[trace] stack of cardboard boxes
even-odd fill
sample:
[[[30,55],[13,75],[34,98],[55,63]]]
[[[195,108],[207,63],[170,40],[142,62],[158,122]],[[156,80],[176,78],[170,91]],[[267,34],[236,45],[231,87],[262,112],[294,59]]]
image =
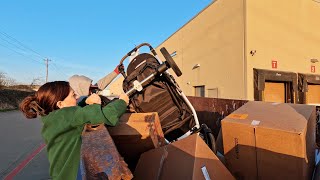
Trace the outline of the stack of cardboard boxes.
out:
[[[166,144],[160,123],[159,117],[157,113],[129,113],[122,116],[117,126],[108,128],[109,131],[117,147],[119,152],[124,158],[132,172],[134,172],[134,179],[152,180],[157,179],[164,179],[162,180],[172,179],[179,180],[192,179],[196,180],[201,179],[209,180],[210,179],[217,179],[228,180],[234,179],[232,175],[205,143],[197,133],[184,139],[168,144]]]
[[[149,150],[160,147],[165,145],[165,141],[160,122],[159,117],[157,113],[125,113],[120,119],[116,127],[108,127],[109,132],[119,152],[127,163],[131,171],[133,171],[138,161],[141,154]]]
[[[183,139],[169,144],[165,142],[158,114],[156,113],[129,113],[122,116],[119,125],[108,129],[120,153],[128,164],[131,170],[134,174],[134,179],[152,180],[156,179],[160,180],[175,179],[217,179],[222,180],[235,179],[264,179],[268,180],[273,179],[287,179],[294,180],[311,179],[315,164],[315,135],[316,113],[315,106],[293,104],[260,102],[256,101],[247,103],[222,120],[222,133],[224,156],[227,165],[223,164],[205,143],[198,134],[194,134]]]
[[[225,118],[222,122],[222,128],[224,151],[228,169],[238,179],[259,179],[273,180],[277,179],[304,180],[311,179],[315,163],[315,131],[316,115],[315,106],[292,104],[257,102],[249,102]]]
[[[234,178],[231,174],[227,169],[198,134],[194,134],[189,136],[184,139],[177,141],[163,147],[151,150],[142,154],[141,156],[134,174],[135,179],[152,180],[167,180],[171,179],[178,180],[184,180],[188,179],[193,180],[199,180],[203,179],[208,180],[212,179],[227,180],[234,180]]]

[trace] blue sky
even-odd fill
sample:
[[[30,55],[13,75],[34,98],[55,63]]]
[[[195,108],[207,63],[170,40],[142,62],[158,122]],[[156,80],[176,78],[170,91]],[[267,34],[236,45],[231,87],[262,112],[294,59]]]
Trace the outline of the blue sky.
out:
[[[9,77],[14,79],[18,82],[29,84],[35,78],[40,78],[45,81],[45,67],[44,58],[49,58],[49,81],[60,80],[67,80],[72,74],[79,74],[88,76],[96,81],[101,77],[113,70],[123,56],[135,46],[143,42],[149,42],[154,48],[162,42],[208,5],[213,1],[211,0],[191,0],[187,1],[179,0],[171,1],[167,0],[157,1],[139,0],[141,1],[117,1],[97,0],[93,1],[73,0],[66,1],[58,0],[53,1],[35,0],[22,1],[12,0],[2,0],[0,4],[0,72],[4,72]]]

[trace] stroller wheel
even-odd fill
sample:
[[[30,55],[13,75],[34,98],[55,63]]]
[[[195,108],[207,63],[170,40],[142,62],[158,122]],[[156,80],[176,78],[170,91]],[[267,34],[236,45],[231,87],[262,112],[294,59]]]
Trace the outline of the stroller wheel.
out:
[[[214,135],[212,133],[211,129],[208,128],[206,124],[202,124],[201,127],[200,133],[200,137],[202,138],[212,151],[216,154],[217,152],[216,141]]]
[[[211,133],[208,134],[209,143],[208,146],[210,143],[210,146],[209,146],[215,154],[217,154],[216,141],[213,134]]]
[[[163,46],[160,50],[166,60],[166,61],[173,70],[178,77],[182,75],[182,73],[178,66],[177,65],[174,61],[171,56],[168,52]]]

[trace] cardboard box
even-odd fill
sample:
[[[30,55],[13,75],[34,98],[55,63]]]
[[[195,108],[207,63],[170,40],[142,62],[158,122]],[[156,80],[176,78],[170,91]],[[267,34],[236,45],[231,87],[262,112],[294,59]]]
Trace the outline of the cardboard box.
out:
[[[115,127],[108,127],[109,132],[115,143],[119,152],[127,163],[131,171],[134,171],[136,165],[138,161],[141,154],[151,149],[160,147],[165,145],[165,141],[160,122],[159,117],[157,112],[150,113],[126,113],[122,115],[118,123]]]
[[[134,179],[139,180],[199,180],[203,179],[210,180],[208,179],[227,180],[235,180],[231,174],[223,164],[219,160],[217,157],[205,143],[198,134],[194,134],[183,139],[172,143],[172,144],[167,145],[160,148],[154,149],[142,154],[139,160],[138,164],[134,173]]]
[[[309,179],[312,177],[312,173],[315,163],[315,131],[316,115],[315,106],[304,105],[300,104],[271,103],[255,101],[247,103],[222,120],[222,131],[225,157],[228,168],[237,179],[257,179],[261,180],[265,179],[269,180],[282,179],[298,180]]]

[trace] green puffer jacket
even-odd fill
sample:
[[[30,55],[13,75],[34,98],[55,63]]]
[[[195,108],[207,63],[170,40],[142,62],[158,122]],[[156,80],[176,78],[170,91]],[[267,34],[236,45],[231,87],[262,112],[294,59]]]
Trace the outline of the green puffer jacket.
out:
[[[126,110],[127,104],[122,100],[117,100],[102,108],[99,104],[90,105],[83,107],[78,106],[68,107],[53,111],[46,116],[42,117],[43,126],[41,134],[47,145],[47,149],[50,166],[50,175],[52,179],[71,180],[76,179],[77,173],[79,167],[80,159],[81,134],[85,124],[95,124],[104,123],[112,126],[116,125],[120,117]]]

